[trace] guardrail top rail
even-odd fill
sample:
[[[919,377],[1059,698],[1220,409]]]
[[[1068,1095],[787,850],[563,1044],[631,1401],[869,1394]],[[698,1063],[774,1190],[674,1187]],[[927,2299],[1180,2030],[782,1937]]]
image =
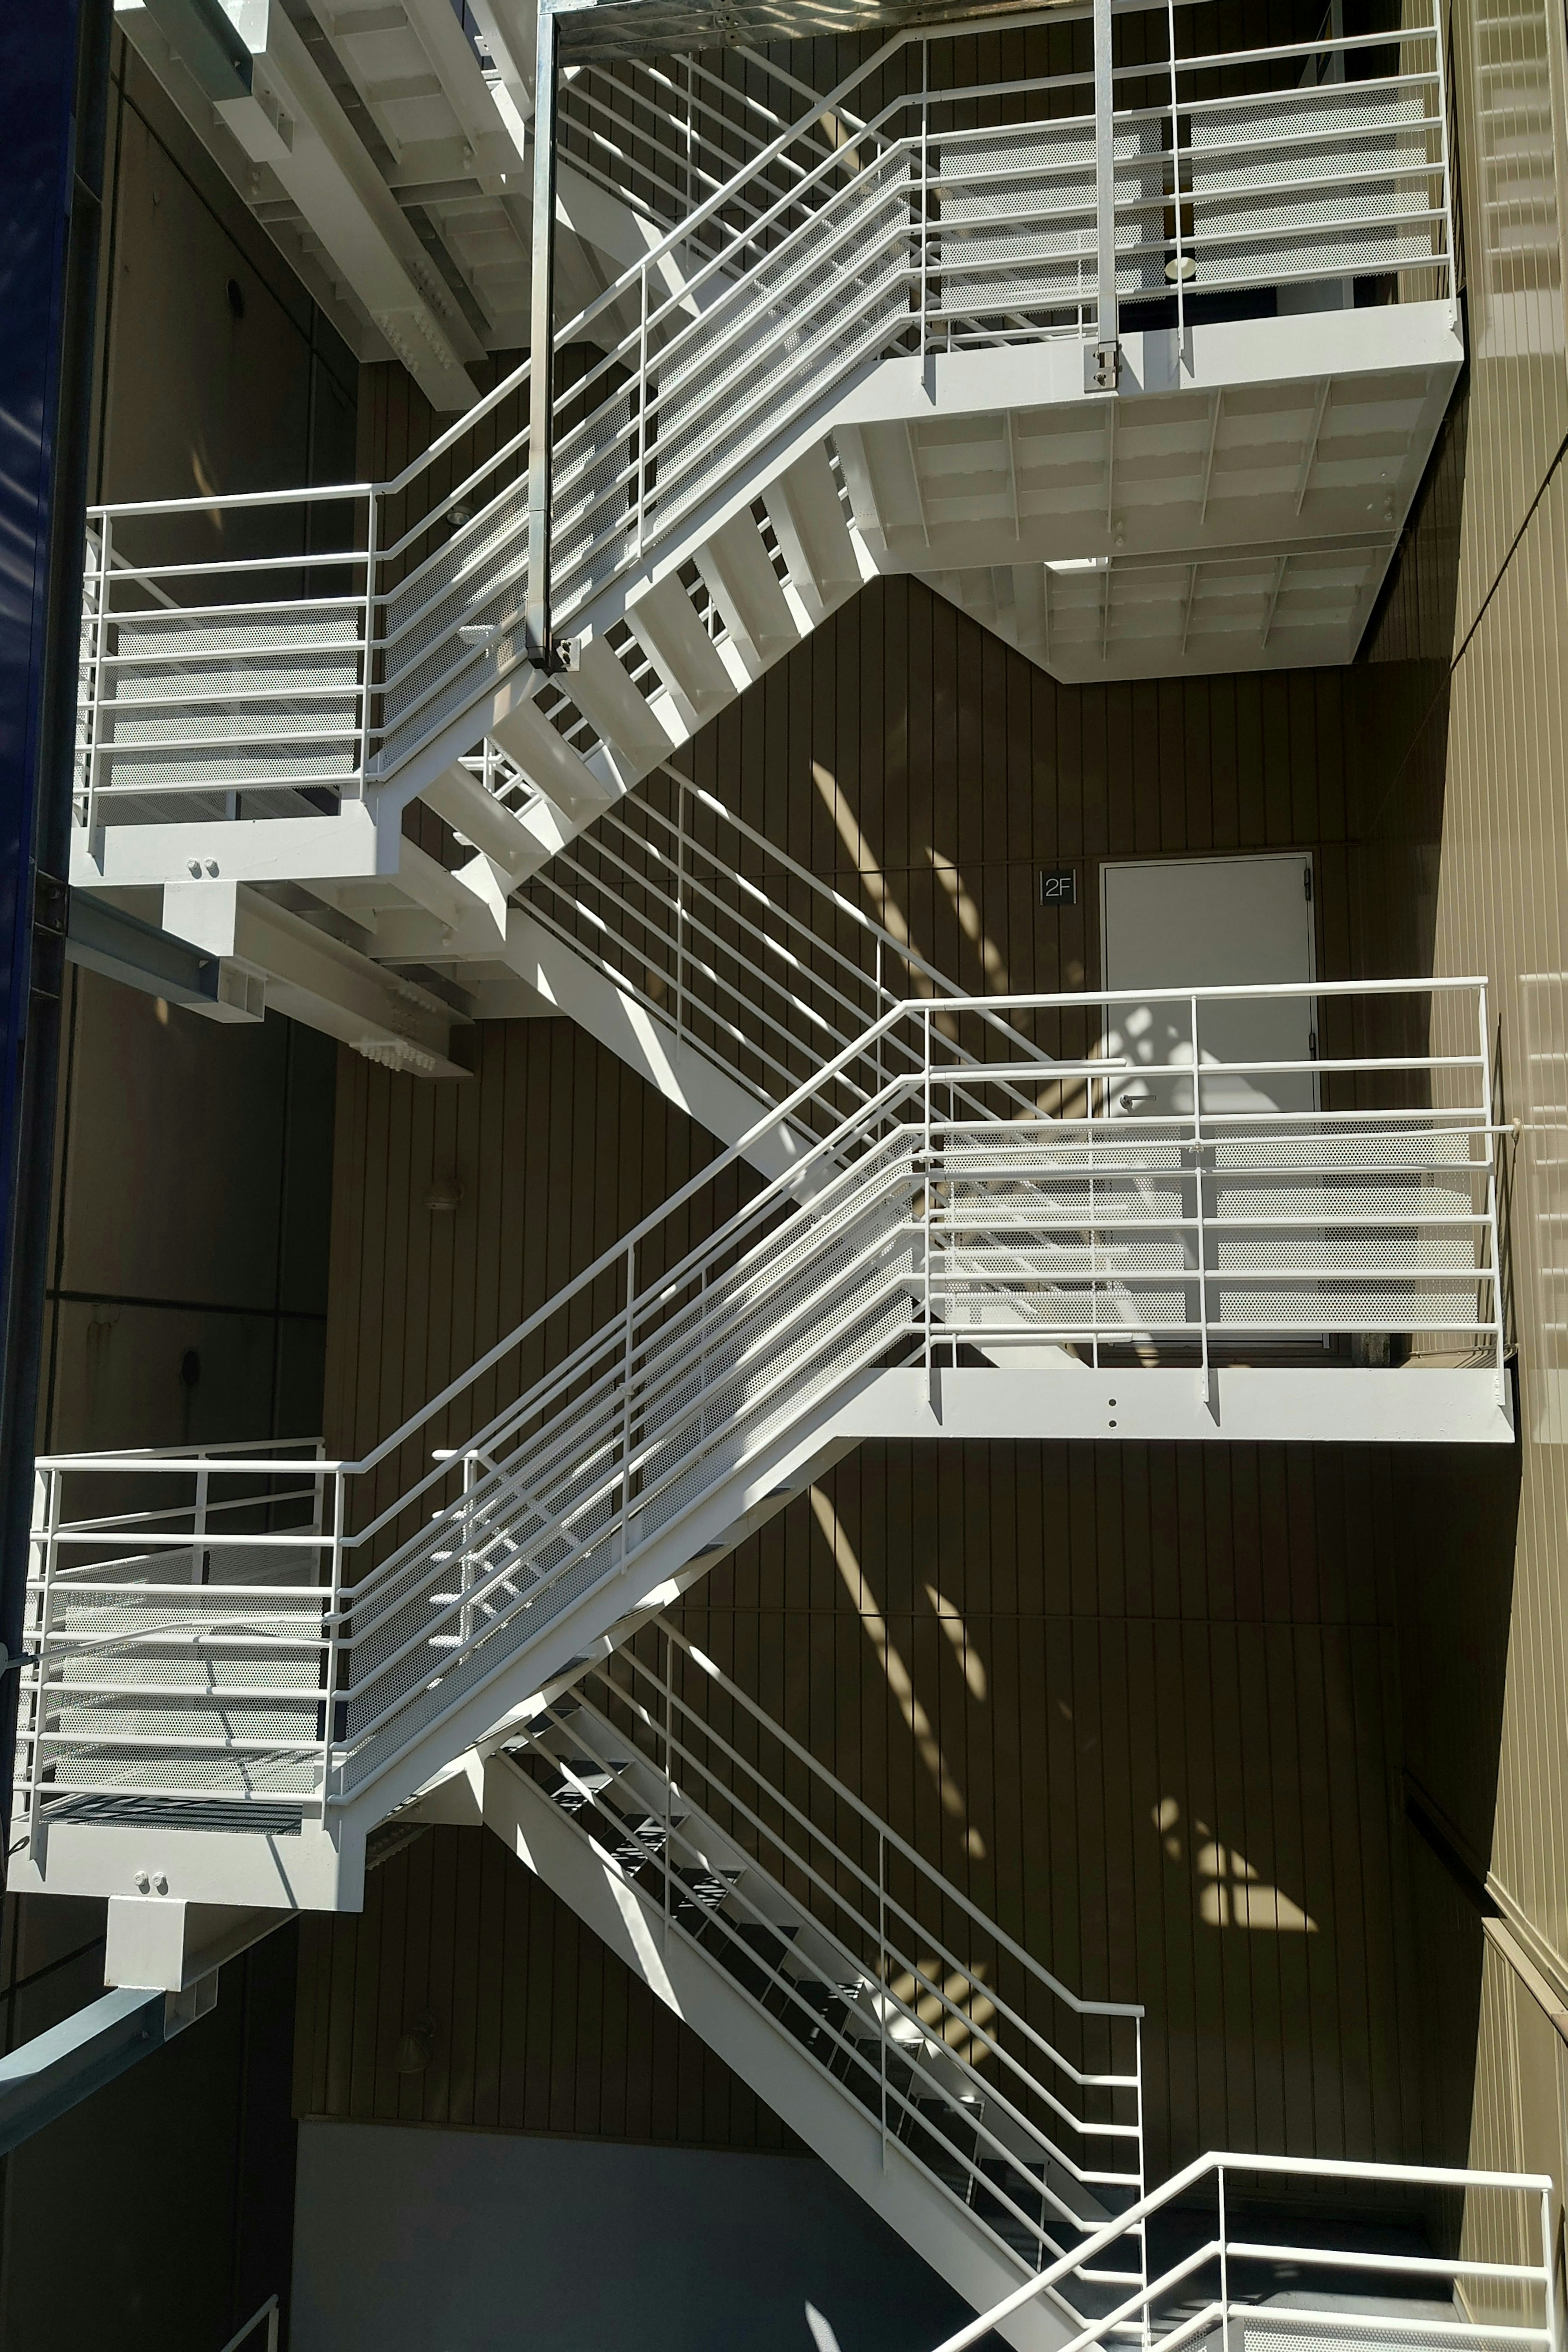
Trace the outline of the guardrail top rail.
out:
[[[1561,2352],[1555,2262],[1555,2189],[1545,2175],[1215,2151],[1199,2158],[998,2304],[944,2339],[935,2352],[969,2352],[1034,2301],[1058,2298],[1091,2264],[1114,2260],[1119,2242],[1163,2213],[1185,2244],[1179,2259],[1089,2320],[1061,2352],[1111,2352],[1119,2345],[1231,2343],[1252,2322],[1290,2350],[1346,2342],[1484,2352],[1499,2344]],[[1337,2247],[1321,2218],[1330,2200],[1358,2223],[1353,2245]],[[1367,2221],[1392,2222],[1384,2246],[1368,2245]],[[1462,2204],[1462,2227],[1444,2231],[1443,2202]],[[1484,2235],[1506,2257],[1484,2259],[1474,2242]],[[1290,2201],[1314,2214],[1316,2228],[1291,2217]]]
[[[902,1041],[883,1084],[808,1146],[790,1173],[746,1195],[745,1137],[357,1463],[300,1463],[298,1454],[68,1456],[41,1462],[20,1768],[26,1804],[102,1808],[133,1792],[176,1801],[327,1810],[354,1802],[504,1672],[522,1646],[642,1553],[678,1561],[690,1515],[780,1446],[824,1426],[850,1384],[889,1364],[1008,1361],[1008,1349],[1057,1345],[1099,1363],[1185,1362],[1205,1381],[1215,1359],[1351,1361],[1367,1336],[1500,1361],[1503,1343],[1485,987],[1476,981],[1318,986],[920,1001],[892,1010],[758,1122],[798,1117],[882,1039]],[[1300,1059],[1212,1050],[1237,1010],[1307,996],[1313,1005],[1318,1051]]]

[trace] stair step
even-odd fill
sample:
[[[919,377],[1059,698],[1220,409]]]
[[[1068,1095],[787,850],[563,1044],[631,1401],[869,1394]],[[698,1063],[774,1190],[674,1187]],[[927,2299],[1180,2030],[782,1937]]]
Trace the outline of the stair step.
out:
[[[799,640],[799,633],[781,584],[750,510],[732,517],[697,554],[696,562],[710,593],[728,621],[731,636],[750,676],[758,676]]]
[[[573,824],[585,824],[616,800],[616,792],[600,781],[583,756],[543,718],[531,691],[526,698],[520,697],[504,714],[492,718],[489,734],[522,770],[538,792]]]
[[[573,1774],[572,1780],[563,1780],[552,1793],[553,1801],[562,1811],[570,1813],[581,1811],[601,1795],[627,1767],[626,1759],[611,1759],[606,1767],[584,1759],[547,1759],[559,1772]]]
[[[736,686],[679,578],[669,576],[628,607],[626,617],[634,632],[677,700],[684,705],[694,730],[736,698]]]
[[[589,640],[580,650],[578,671],[571,677],[571,698],[626,770],[626,782],[641,777],[671,753],[671,741],[646,697],[642,694],[608,642],[603,637]]]
[[[784,557],[791,582],[814,626],[861,586],[861,574],[833,472],[824,449],[820,446],[805,456],[763,493],[763,502]]]
[[[717,1910],[729,1895],[743,1874],[739,1870],[716,1872],[708,1869],[687,1866],[676,1870],[674,1876],[683,1888],[686,1899],[706,1911]]]

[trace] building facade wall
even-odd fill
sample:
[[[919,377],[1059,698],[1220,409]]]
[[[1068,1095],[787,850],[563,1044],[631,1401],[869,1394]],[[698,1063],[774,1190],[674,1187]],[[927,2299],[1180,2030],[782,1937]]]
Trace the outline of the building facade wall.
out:
[[[1392,1465],[1372,1450],[868,1444],[706,1580],[683,1607],[693,1637],[833,1769],[1076,1988],[1148,2003],[1150,2177],[1214,2145],[1407,2158],[1421,2136],[1403,1821]],[[1354,968],[1352,801],[1363,735],[1348,672],[1095,689],[1063,688],[915,582],[871,586],[698,739],[694,778],[956,979],[979,990],[1095,984],[1100,859],[1294,847],[1313,855],[1320,970]],[[432,1088],[345,1056],[340,1072],[327,1387],[329,1450],[355,1454],[386,1433],[712,1156],[712,1141],[569,1022],[480,1024],[474,1079]],[[465,1832],[435,1832],[375,1875],[363,1920],[308,1921],[301,1944],[300,2113],[767,2147],[770,2119],[702,2060],[515,1862],[463,1860]],[[413,1969],[457,2054],[484,2022],[490,2071],[398,2077]],[[1079,873],[1074,908],[1039,905],[1037,868],[1068,863]],[[516,1391],[518,1371],[500,1366],[494,1401]]]
[[[1424,2088],[1431,2157],[1564,2172],[1563,2019],[1568,2009],[1568,1737],[1563,1700],[1568,1632],[1568,1431],[1563,1407],[1563,1147],[1568,1114],[1563,928],[1568,900],[1568,793],[1563,677],[1568,635],[1568,347],[1564,328],[1565,27],[1559,9],[1458,0],[1450,22],[1470,364],[1374,654],[1403,671],[1364,821],[1371,908],[1400,908],[1436,971],[1490,977],[1505,1166],[1521,1444],[1511,1476],[1479,1481],[1474,1465],[1437,1464],[1423,1492],[1406,1476],[1401,1496],[1420,1525],[1401,1598],[1407,1784],[1427,1821],[1426,1853],[1415,1870],[1417,1940],[1430,1956]]]

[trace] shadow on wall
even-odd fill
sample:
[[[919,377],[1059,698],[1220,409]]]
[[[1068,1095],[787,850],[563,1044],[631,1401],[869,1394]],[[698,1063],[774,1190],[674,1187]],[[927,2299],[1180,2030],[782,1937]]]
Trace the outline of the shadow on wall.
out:
[[[525,2343],[566,2352],[810,2352],[807,2304],[826,2317],[844,2352],[922,2352],[973,2315],[821,2161],[798,2158],[722,2154],[530,2137],[310,2122],[300,2126],[291,2352],[495,2352]]]
[[[1434,2164],[1468,2163],[1485,1941],[1482,1924],[1499,1774],[1521,1488],[1520,1453],[1489,1448],[1456,1453],[1413,1453],[1399,1465],[1395,1490],[1405,1533],[1397,1583],[1405,1817],[1409,1831],[1411,1895],[1420,1993],[1423,2157]]]

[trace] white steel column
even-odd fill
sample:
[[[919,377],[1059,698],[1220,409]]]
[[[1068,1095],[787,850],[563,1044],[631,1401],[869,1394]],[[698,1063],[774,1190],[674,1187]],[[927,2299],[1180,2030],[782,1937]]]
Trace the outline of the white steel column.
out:
[[[1116,281],[1114,117],[1111,0],[1092,0],[1096,177],[1097,287],[1097,341],[1089,360],[1089,382],[1091,389],[1115,390],[1117,377],[1119,332]]]
[[[530,371],[530,410],[527,572],[524,635],[529,658],[540,667],[549,668],[552,655],[550,592],[550,545],[555,175],[556,25],[550,0],[541,0],[538,16],[535,101],[531,128],[533,141],[533,204]]]

